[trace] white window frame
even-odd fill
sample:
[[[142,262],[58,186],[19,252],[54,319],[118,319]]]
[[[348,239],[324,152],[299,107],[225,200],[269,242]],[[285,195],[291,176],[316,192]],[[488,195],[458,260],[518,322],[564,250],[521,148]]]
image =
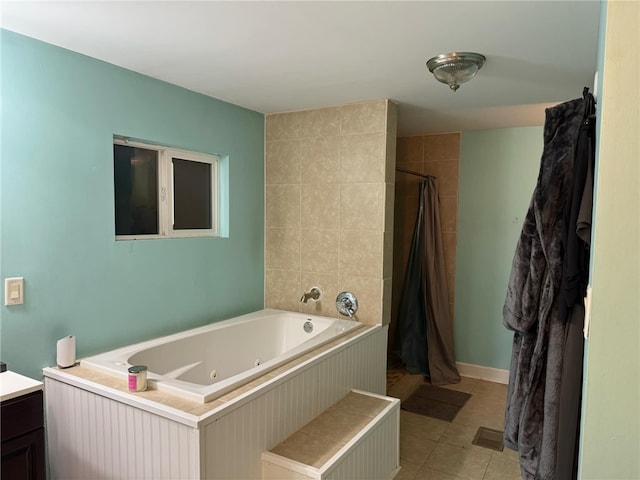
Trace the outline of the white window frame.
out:
[[[207,154],[168,147],[114,136],[113,144],[123,145],[157,151],[158,155],[158,234],[115,235],[116,240],[136,240],[166,238],[204,237],[219,237],[219,197],[220,193],[219,176],[219,167],[220,159],[218,155]],[[174,196],[173,187],[174,183],[173,158],[209,164],[211,175],[211,229],[174,229]]]

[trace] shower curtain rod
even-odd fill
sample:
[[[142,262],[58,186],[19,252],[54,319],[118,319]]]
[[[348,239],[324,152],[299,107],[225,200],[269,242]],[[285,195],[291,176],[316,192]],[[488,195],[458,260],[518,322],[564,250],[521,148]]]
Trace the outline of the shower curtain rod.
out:
[[[437,178],[431,175],[426,175],[411,171],[406,169],[400,168],[396,168],[396,171],[399,172],[407,174],[412,175],[426,179],[430,179]]]

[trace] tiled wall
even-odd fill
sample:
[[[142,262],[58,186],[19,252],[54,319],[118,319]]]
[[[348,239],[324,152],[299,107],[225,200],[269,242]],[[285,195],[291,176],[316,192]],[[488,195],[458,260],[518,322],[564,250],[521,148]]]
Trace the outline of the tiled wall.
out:
[[[412,171],[437,177],[440,203],[440,215],[450,309],[453,319],[454,307],[454,288],[458,187],[458,174],[460,151],[460,133],[450,133],[397,138],[397,166]],[[394,258],[392,316],[389,337],[391,342],[394,337],[397,314],[411,242],[417,214],[419,177],[397,173],[396,178],[394,236]]]
[[[335,308],[335,298],[340,291],[351,291],[359,300],[358,320],[370,324],[389,323],[391,311],[391,280],[392,276],[394,177],[396,151],[396,105],[388,99],[321,109],[268,115],[266,119],[266,158],[265,307],[340,317]],[[323,293],[319,302],[300,303],[301,295],[316,285]]]

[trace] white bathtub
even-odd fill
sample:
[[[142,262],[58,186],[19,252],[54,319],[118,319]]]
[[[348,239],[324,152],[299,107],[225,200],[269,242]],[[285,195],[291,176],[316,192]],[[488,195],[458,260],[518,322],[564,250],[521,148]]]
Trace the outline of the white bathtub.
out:
[[[267,309],[164,337],[136,344],[80,360],[81,365],[121,375],[125,383],[128,369],[131,365],[146,365],[148,369],[148,381],[159,389],[203,403],[209,402],[305,353],[341,336],[359,326],[359,322]]]
[[[123,382],[116,389],[111,376],[96,375],[88,368],[44,368],[46,413],[50,479],[83,480],[88,478],[185,479],[225,480],[229,479],[260,480],[262,476],[262,453],[272,448],[347,395],[353,389],[385,395],[385,379],[387,326],[376,325],[357,328],[320,351],[315,350],[301,360],[270,374],[252,386],[215,401],[198,405],[155,392],[129,393],[126,389],[125,366],[104,365],[91,367],[121,372]],[[152,348],[157,342],[145,343],[119,350],[122,363],[148,347]],[[170,337],[179,339],[191,333],[225,325],[226,321]],[[222,345],[225,351],[249,344],[250,340],[244,339],[237,345]],[[293,314],[316,323],[324,318]],[[167,379],[159,381],[160,389],[166,383],[182,380]],[[204,389],[209,387],[182,381],[192,387]],[[267,310],[250,316],[273,313]]]

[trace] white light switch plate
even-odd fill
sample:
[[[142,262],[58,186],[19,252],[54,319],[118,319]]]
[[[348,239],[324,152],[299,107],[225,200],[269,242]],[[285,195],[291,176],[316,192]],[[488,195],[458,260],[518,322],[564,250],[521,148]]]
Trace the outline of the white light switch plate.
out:
[[[24,303],[24,277],[15,277],[13,278],[5,278],[5,306],[8,306],[22,304]]]

